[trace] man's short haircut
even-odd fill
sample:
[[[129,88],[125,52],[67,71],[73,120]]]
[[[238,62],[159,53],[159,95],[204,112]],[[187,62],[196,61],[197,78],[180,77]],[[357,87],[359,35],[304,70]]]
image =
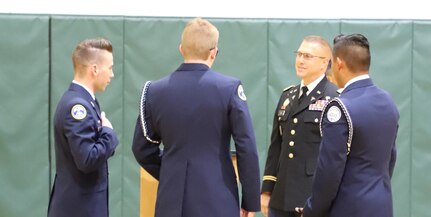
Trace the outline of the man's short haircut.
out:
[[[99,59],[99,53],[104,50],[107,51],[111,53],[113,52],[113,48],[111,43],[109,40],[102,38],[95,38],[93,39],[87,39],[83,41],[80,42],[75,48],[72,54],[72,57],[73,65],[75,69],[79,66],[84,65],[88,65],[98,61]]]
[[[314,43],[316,43],[322,46],[322,47],[327,50],[324,52],[328,52],[328,55],[332,54],[331,53],[331,47],[330,45],[323,37],[314,35],[310,35],[305,37],[304,37],[303,41]]]
[[[335,37],[334,40],[333,54],[333,58],[337,57],[345,61],[346,65],[352,73],[359,72],[365,72],[369,70],[370,65],[371,61],[371,57],[369,47],[369,43],[366,37],[361,34],[356,34],[344,35],[342,34]]]
[[[216,27],[208,21],[204,19],[200,18],[196,18],[189,21],[186,25],[183,31],[181,41],[181,47],[183,51],[185,58],[188,58],[205,60],[208,58],[210,50],[216,48],[218,43],[219,33]]]

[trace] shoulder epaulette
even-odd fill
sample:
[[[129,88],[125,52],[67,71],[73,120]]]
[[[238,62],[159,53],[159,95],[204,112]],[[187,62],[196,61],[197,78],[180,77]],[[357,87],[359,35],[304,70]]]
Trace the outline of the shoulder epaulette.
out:
[[[289,86],[284,89],[283,88],[283,92],[287,91],[294,87],[295,87],[295,85],[291,85]]]

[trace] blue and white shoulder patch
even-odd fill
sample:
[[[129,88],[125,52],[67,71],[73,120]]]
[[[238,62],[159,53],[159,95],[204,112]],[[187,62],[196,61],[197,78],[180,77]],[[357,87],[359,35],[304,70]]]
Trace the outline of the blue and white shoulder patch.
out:
[[[341,116],[341,112],[339,108],[336,106],[334,105],[329,108],[327,113],[327,117],[330,122],[334,123],[340,120]]]
[[[75,104],[72,108],[71,110],[71,114],[73,118],[77,120],[81,120],[85,118],[87,115],[87,111],[85,107],[83,105],[79,104]]]
[[[322,114],[321,119],[323,120],[325,113],[328,116],[326,116],[329,121],[329,122],[334,123],[338,122],[341,118],[342,114],[344,114],[346,118],[348,126],[348,130],[349,132],[347,144],[346,143],[347,149],[347,155],[349,155],[351,147],[353,135],[353,126],[351,118],[347,109],[343,102],[342,102],[340,98],[336,97],[337,98],[333,98],[324,108],[323,111],[326,111],[327,106],[330,106],[327,112],[322,112]],[[322,126],[323,121],[321,121],[320,126],[320,133],[323,137]],[[338,104],[339,105],[333,105],[332,102],[334,102]]]

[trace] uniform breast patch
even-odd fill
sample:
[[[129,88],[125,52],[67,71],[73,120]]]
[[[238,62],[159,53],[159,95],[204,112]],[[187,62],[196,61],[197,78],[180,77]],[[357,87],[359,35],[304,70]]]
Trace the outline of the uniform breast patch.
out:
[[[237,90],[239,98],[244,101],[246,101],[246,99],[247,99],[243,89],[242,85],[239,85]]]
[[[71,114],[73,118],[77,120],[81,120],[85,118],[87,116],[87,112],[85,107],[84,106],[80,104],[77,104],[73,106],[71,110]]]
[[[338,121],[339,119],[340,121],[341,115],[341,110],[336,106],[331,106],[328,111],[327,113],[327,117],[329,121],[333,123]]]

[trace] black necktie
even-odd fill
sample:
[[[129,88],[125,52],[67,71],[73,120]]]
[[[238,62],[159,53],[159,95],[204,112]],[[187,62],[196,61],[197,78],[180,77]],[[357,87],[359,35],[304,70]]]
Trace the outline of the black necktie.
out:
[[[304,86],[300,89],[302,89],[302,94],[299,98],[298,100],[298,104],[302,104],[301,103],[303,100],[304,99],[306,98],[307,94],[306,94],[308,90],[307,86]]]

